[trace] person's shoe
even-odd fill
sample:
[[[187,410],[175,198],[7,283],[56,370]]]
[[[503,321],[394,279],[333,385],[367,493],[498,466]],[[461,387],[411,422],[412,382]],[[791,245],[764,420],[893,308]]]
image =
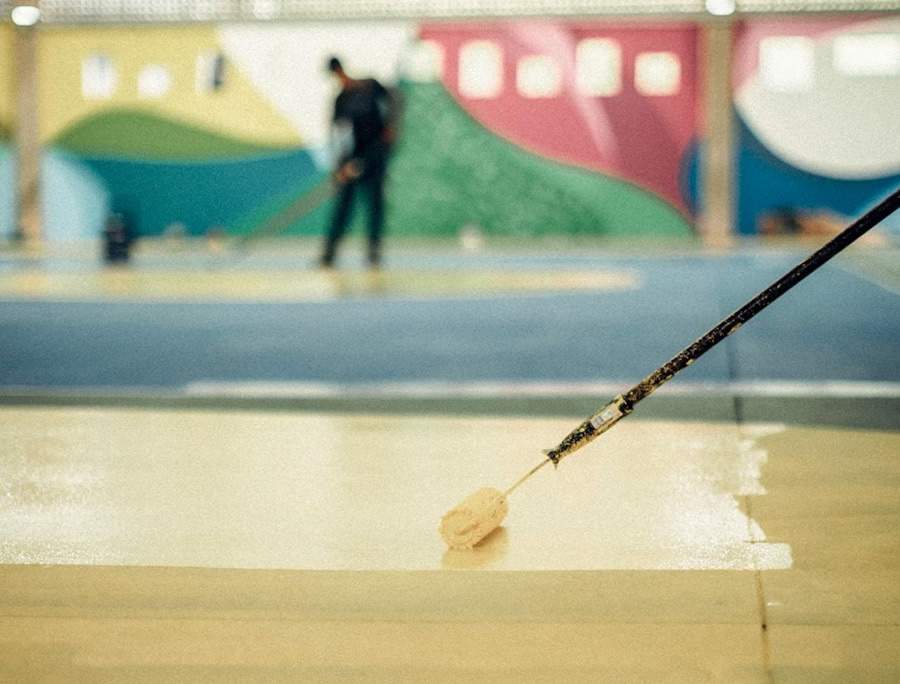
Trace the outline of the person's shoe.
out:
[[[369,250],[367,261],[369,269],[374,270],[379,270],[381,267],[381,255],[379,251],[375,250]]]
[[[322,256],[313,263],[313,268],[320,270],[334,270],[334,258],[332,257]]]

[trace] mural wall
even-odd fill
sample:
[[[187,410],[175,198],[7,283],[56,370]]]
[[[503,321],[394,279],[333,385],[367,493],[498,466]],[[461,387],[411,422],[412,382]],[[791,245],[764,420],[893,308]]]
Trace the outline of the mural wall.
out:
[[[10,140],[14,114],[12,59],[12,27],[7,24],[0,24],[0,240],[12,234],[14,227],[14,180]]]
[[[693,230],[700,153],[698,27],[688,23],[641,23],[539,20],[457,24],[404,22],[158,27],[43,28],[40,37],[40,129],[45,152],[43,209],[46,235],[52,241],[96,237],[110,211],[121,212],[140,234],[157,235],[170,231],[200,235],[217,228],[236,235],[255,230],[328,175],[330,112],[334,91],[323,67],[328,56],[338,54],[352,75],[373,75],[401,95],[405,116],[389,180],[389,230],[394,234],[450,236],[473,224],[489,235],[524,237],[546,234],[689,236]],[[900,167],[898,17],[864,20],[755,20],[738,25],[735,44],[735,110],[738,123],[738,227],[743,234],[757,231],[760,216],[786,206],[855,214],[899,182]],[[319,234],[327,220],[327,207],[289,226],[288,234]],[[0,126],[3,121],[3,80],[0,76]]]
[[[391,169],[389,229],[396,234],[455,235],[463,226],[478,225],[486,234],[518,236],[557,233],[689,235],[692,218],[681,189],[684,155],[695,135],[696,31],[692,26],[633,27],[547,22],[449,25],[404,22],[371,24],[235,25],[196,27],[53,29],[41,33],[41,133],[45,148],[44,219],[49,240],[96,236],[108,211],[122,211],[142,235],[177,230],[199,235],[217,227],[232,233],[249,232],[300,196],[327,174],[330,108],[335,93],[323,67],[329,54],[341,55],[350,74],[372,75],[400,92],[404,111],[402,131]],[[290,234],[313,234],[322,231],[327,208],[291,227]]]
[[[736,37],[734,102],[739,127],[738,150],[738,207],[739,231],[746,234],[758,231],[761,218],[784,207],[813,212],[831,212],[843,217],[854,217],[900,185],[900,16],[887,17],[802,20],[758,20],[743,24]],[[900,231],[896,217],[892,229]]]

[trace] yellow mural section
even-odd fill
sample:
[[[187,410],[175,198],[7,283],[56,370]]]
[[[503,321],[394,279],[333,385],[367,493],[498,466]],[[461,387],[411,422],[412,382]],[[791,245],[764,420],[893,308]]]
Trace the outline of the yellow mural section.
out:
[[[14,116],[13,54],[12,42],[13,36],[13,30],[9,24],[0,24],[0,140],[11,127]]]
[[[198,92],[196,85],[197,62],[202,54],[219,50],[214,26],[160,27],[44,28],[40,36],[38,57],[39,71],[40,133],[42,142],[49,143],[68,127],[87,117],[109,110],[135,109],[200,127],[219,134],[250,142],[279,146],[296,146],[302,142],[298,133],[283,116],[259,94],[233,62],[227,62],[224,87],[214,92]],[[82,91],[82,67],[84,60],[95,55],[103,55],[111,60],[116,73],[116,86],[109,97],[86,97]],[[138,76],[147,65],[163,66],[170,74],[170,88],[163,96],[156,98],[141,97],[138,92]]]

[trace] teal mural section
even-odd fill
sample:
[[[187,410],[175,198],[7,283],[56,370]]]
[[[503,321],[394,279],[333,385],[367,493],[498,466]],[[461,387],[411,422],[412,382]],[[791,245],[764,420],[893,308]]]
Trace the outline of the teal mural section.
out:
[[[240,232],[252,229],[254,221],[247,221],[263,207],[286,193],[295,193],[320,175],[310,154],[301,150],[245,159],[191,163],[181,162],[159,162],[89,157],[81,159],[103,182],[109,194],[111,209],[122,214],[138,235],[159,235],[176,226],[189,235],[203,235],[212,228]]]
[[[212,229],[240,232],[252,229],[256,215],[286,194],[295,194],[320,175],[311,156],[304,150],[283,150],[242,141],[155,114],[126,109],[104,111],[62,131],[45,157],[46,188],[44,214],[47,238],[54,241],[95,237],[100,233],[110,212],[121,213],[136,235],[153,236],[173,230],[189,235],[203,235]]]
[[[45,203],[46,236],[53,241],[97,236],[109,211],[121,212],[137,235],[160,235],[174,227],[188,235],[202,235],[215,228],[240,236],[263,230],[324,177],[310,150],[274,150],[252,145],[157,116],[131,111],[113,111],[100,114],[60,134],[44,163],[48,179]],[[441,84],[403,83],[400,88],[404,110],[400,139],[391,165],[388,189],[388,232],[399,236],[455,236],[465,226],[476,226],[486,235],[524,238],[550,234],[607,236],[640,235],[690,236],[692,232],[688,219],[659,197],[625,181],[558,163],[527,151],[489,132],[462,110]],[[284,226],[283,235],[321,235],[328,222],[330,203]],[[367,216],[362,206],[357,206],[353,229],[360,230]]]
[[[8,144],[0,139],[0,239],[8,239],[12,237],[15,228],[14,224],[15,218],[14,202],[15,172],[12,152]]]

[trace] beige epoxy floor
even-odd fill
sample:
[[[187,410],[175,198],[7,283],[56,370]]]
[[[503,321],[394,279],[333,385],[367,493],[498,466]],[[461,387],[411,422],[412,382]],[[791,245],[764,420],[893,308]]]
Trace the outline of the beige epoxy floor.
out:
[[[555,445],[579,420],[260,413],[4,409],[0,442],[9,445],[2,461],[8,474],[1,563],[46,563],[333,570],[425,570],[463,568],[518,570],[675,569],[746,569],[791,567],[790,546],[765,542],[765,533],[740,507],[742,497],[765,493],[759,477],[767,454],[757,446],[757,437],[783,429],[778,426],[751,426],[741,431],[731,425],[628,421],[554,470],[546,467],[515,492],[506,524],[473,551],[447,551],[435,531],[443,513],[480,486],[507,487],[542,459],[541,448]]]
[[[445,504],[411,502],[395,517],[412,523],[402,546],[406,559],[426,559],[432,571],[304,569],[257,563],[262,569],[234,569],[236,536],[213,568],[175,567],[187,548],[222,546],[203,535],[229,528],[249,529],[297,506],[318,507],[342,494],[360,509],[394,500],[392,491],[359,489],[359,481],[383,478],[401,457],[383,451],[390,442],[415,461],[404,472],[424,491],[454,500],[479,484],[501,484],[534,459],[528,451],[558,439],[571,421],[378,417],[2,408],[3,470],[19,475],[0,500],[4,558],[0,570],[0,679],[12,681],[194,681],[198,680],[411,681],[896,681],[900,678],[900,505],[895,494],[900,475],[898,434],[771,425],[745,427],[627,421],[555,472],[545,470],[515,495],[502,544],[471,565],[492,571],[461,572],[427,541]],[[780,550],[773,556],[749,557],[758,569],[626,569],[651,554],[644,542],[648,530],[671,542],[686,528],[701,539]],[[592,570],[513,570],[536,540],[588,544],[600,530],[621,554],[618,569],[607,569],[594,557]],[[331,526],[310,536],[318,541],[305,547],[331,560],[352,550]],[[695,544],[658,544],[657,567],[665,568],[674,555],[698,565]],[[109,558],[117,531],[141,529],[163,527]],[[221,518],[196,537],[165,534],[193,517]],[[569,523],[552,508],[588,502],[594,523]],[[302,447],[321,431],[313,474],[293,468]],[[284,503],[330,471],[341,473],[304,504]],[[610,511],[634,496],[643,497],[606,529],[595,514]],[[259,558],[300,558],[292,551],[258,540]],[[304,525],[261,528],[259,536],[284,540]],[[28,544],[6,542],[28,528],[43,531]],[[380,540],[394,535],[376,515],[371,527]],[[275,464],[293,474],[277,482],[267,471]],[[248,479],[267,494],[247,501]],[[141,558],[158,558],[153,567],[134,565]],[[596,503],[598,488],[607,495],[608,507]],[[362,518],[346,512],[346,519],[363,526]],[[251,465],[263,455],[270,467]],[[630,538],[640,554],[621,545]],[[133,511],[116,509],[131,499]]]
[[[209,262],[209,267],[162,271],[96,267],[78,271],[55,271],[37,268],[0,274],[0,297],[18,299],[46,299],[73,301],[100,299],[218,301],[223,300],[310,301],[327,301],[345,297],[374,295],[399,297],[476,296],[587,290],[596,291],[630,290],[640,287],[640,276],[633,269],[579,271],[575,270],[532,271],[474,270],[457,271],[409,270],[362,271],[302,269],[302,265],[296,270],[253,270],[235,269],[233,257],[223,256]]]

